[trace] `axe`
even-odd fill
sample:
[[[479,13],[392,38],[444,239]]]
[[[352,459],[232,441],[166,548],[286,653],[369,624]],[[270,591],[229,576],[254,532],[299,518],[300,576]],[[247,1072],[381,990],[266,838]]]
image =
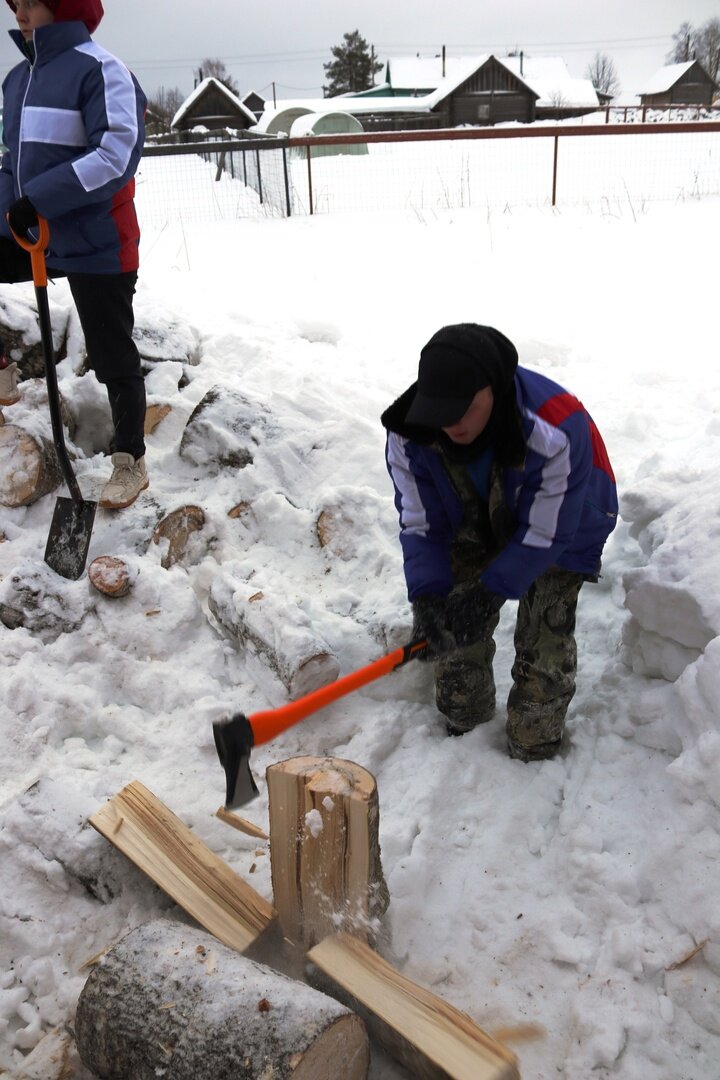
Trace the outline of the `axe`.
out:
[[[259,792],[250,768],[250,755],[253,747],[268,742],[315,711],[404,665],[426,649],[427,641],[421,640],[412,642],[351,673],[292,702],[274,709],[261,711],[249,716],[239,712],[229,718],[213,723],[213,733],[219,760],[224,769],[227,783],[225,809],[231,809],[245,805],[257,796]]]

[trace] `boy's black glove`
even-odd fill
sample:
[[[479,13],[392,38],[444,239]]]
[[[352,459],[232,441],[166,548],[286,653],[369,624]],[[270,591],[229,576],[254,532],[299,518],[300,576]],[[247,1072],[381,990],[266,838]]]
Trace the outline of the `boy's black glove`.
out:
[[[450,596],[447,603],[447,624],[459,647],[465,647],[473,644],[482,638],[488,621],[501,608],[505,598],[489,591],[479,581],[472,584],[456,588]]]
[[[446,597],[436,594],[429,594],[419,597],[412,603],[413,617],[412,640],[417,641],[424,639],[427,641],[427,648],[416,654],[417,659],[423,661],[432,660],[456,648],[456,641],[448,625],[448,602]]]
[[[31,201],[27,196],[23,196],[12,204],[7,213],[7,219],[11,228],[15,234],[23,239],[27,238],[29,229],[37,227],[39,223],[37,212]]]

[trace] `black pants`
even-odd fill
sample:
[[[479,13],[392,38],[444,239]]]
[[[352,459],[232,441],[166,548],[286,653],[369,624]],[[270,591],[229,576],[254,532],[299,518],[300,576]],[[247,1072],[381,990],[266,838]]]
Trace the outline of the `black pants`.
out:
[[[89,365],[100,382],[106,385],[114,429],[111,451],[130,453],[136,459],[145,454],[144,431],[146,400],[140,357],[132,336],[134,324],[133,299],[137,277],[137,272],[113,274],[89,274],[67,273],[47,266],[49,277],[67,277],[85,339]],[[0,237],[0,282],[14,283],[32,280],[30,256],[13,241]]]

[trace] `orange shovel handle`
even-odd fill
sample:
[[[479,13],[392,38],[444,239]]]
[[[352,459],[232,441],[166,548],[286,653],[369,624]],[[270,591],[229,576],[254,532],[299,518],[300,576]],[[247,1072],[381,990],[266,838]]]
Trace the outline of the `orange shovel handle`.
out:
[[[25,250],[30,253],[34,287],[47,287],[47,273],[45,259],[45,251],[49,244],[50,236],[49,225],[45,218],[38,216],[38,227],[39,231],[37,240],[33,241],[27,237],[21,237],[11,229],[12,234],[16,242]]]

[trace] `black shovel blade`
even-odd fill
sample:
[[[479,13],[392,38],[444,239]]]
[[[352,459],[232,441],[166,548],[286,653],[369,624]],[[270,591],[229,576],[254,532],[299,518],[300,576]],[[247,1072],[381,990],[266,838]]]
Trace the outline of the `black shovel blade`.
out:
[[[77,502],[71,498],[59,497],[56,502],[45,551],[45,562],[58,574],[68,579],[77,580],[84,572],[91,538],[97,503],[87,501]]]

